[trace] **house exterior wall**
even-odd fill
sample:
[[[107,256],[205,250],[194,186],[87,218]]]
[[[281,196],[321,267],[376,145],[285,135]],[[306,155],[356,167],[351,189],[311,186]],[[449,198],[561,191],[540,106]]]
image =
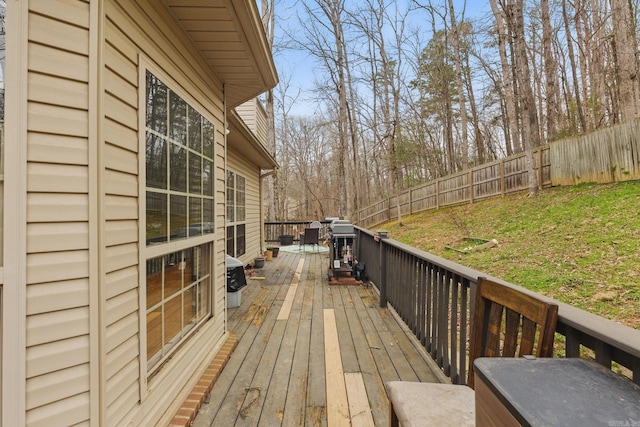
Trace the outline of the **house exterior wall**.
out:
[[[255,98],[236,107],[236,111],[250,130],[255,134],[257,139],[262,145],[266,146],[267,142],[267,114],[261,102],[256,98]]]
[[[13,329],[4,328],[3,345],[17,348],[14,355],[3,357],[3,425],[154,425],[168,420],[226,337],[225,198],[225,164],[246,177],[247,261],[260,251],[260,168],[244,161],[241,153],[226,149],[223,85],[203,61],[186,36],[175,28],[175,22],[155,0],[27,0],[8,3],[8,14],[20,20],[20,34],[16,38],[24,65],[8,66],[7,87],[13,83],[28,95],[24,101],[13,95],[7,97],[7,109],[17,106],[6,118],[17,118],[7,131],[7,162],[16,162],[6,169],[7,201],[16,205],[7,211],[9,221],[15,221],[15,231],[7,234],[5,245],[15,252],[5,259],[13,264],[5,270],[4,306],[13,305],[2,317],[16,323]],[[212,316],[151,376],[146,362],[144,186],[144,74],[147,68],[177,90],[215,125],[215,231],[213,243],[213,289]]]
[[[27,69],[26,78],[27,92],[26,109],[27,119],[26,138],[26,194],[14,195],[26,201],[25,217],[19,218],[26,226],[26,282],[17,284],[25,287],[26,298],[25,341],[25,389],[24,416],[26,425],[72,424],[86,422],[91,414],[91,313],[90,290],[95,281],[90,278],[91,261],[94,254],[91,250],[91,213],[95,197],[89,190],[91,163],[89,158],[91,130],[90,125],[90,7],[87,3],[77,2],[58,8],[54,4],[43,1],[31,1],[26,17]],[[17,285],[8,281],[7,286]]]

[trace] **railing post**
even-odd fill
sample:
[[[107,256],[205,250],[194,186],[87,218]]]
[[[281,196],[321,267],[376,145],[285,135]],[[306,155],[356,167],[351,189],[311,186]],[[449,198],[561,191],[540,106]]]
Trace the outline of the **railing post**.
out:
[[[382,242],[388,238],[388,231],[382,229],[377,231],[375,238],[379,244],[379,257],[380,279],[380,283],[378,284],[380,293],[380,307],[385,308],[387,307],[387,286],[386,282],[387,266],[387,256],[386,251],[387,245]]]

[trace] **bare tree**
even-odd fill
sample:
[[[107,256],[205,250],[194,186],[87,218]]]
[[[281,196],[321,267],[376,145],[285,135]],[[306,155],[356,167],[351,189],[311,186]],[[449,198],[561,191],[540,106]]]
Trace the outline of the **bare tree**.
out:
[[[280,82],[274,94],[274,100],[278,107],[279,125],[276,130],[277,136],[276,140],[277,142],[276,157],[280,166],[279,170],[274,181],[274,187],[273,200],[276,219],[287,220],[289,188],[293,179],[291,176],[293,170],[292,159],[293,154],[290,128],[291,110],[294,106],[299,94],[299,91],[293,98],[289,94],[291,83],[291,76],[283,75],[281,71],[280,76]]]
[[[542,44],[544,59],[544,68],[546,116],[546,132],[548,141],[552,141],[556,139],[557,127],[558,107],[557,102],[558,98],[557,91],[557,66],[554,55],[553,42],[553,32],[551,22],[549,7],[549,0],[540,0],[543,35]]]
[[[637,28],[633,12],[631,8],[631,2],[627,0],[610,0],[611,8],[611,15],[613,23],[613,29],[615,41],[614,51],[616,62],[616,75],[618,84],[620,109],[621,117],[623,121],[630,120],[639,116],[639,111],[638,98],[640,94],[638,90],[638,86],[640,78],[638,74],[639,69],[638,64],[638,44],[636,38],[636,34]]]
[[[402,78],[402,45],[404,37],[404,28],[406,12],[399,12],[396,4],[386,5],[382,0],[369,0],[364,7],[353,13],[351,17],[352,23],[364,37],[370,54],[367,58],[363,58],[364,62],[368,63],[371,74],[371,97],[376,107],[371,110],[373,137],[375,141],[380,143],[386,150],[385,157],[387,166],[390,171],[390,192],[397,192],[401,189],[402,172],[398,156],[398,145],[401,140],[400,112],[401,94],[400,82]],[[390,43],[386,34],[390,34]]]
[[[274,93],[272,88],[266,92],[265,107],[267,118],[267,147],[270,152],[275,155],[276,151],[275,128]],[[274,40],[275,10],[274,12],[274,0],[262,0],[261,4],[262,8],[262,22],[270,47],[273,48]],[[274,175],[267,177],[267,186],[268,190],[266,195],[268,206],[268,211],[267,216],[270,221],[276,220]]]
[[[335,206],[331,189],[332,185],[331,176],[327,177],[325,171],[326,165],[331,162],[332,153],[328,142],[333,136],[331,124],[322,117],[308,117],[299,116],[291,118],[290,122],[288,139],[291,146],[291,158],[295,183],[288,192],[298,200],[295,210],[298,218],[306,219],[323,217],[329,215]]]
[[[572,34],[569,22],[566,5],[567,0],[562,0],[563,10],[562,12],[565,29],[565,33],[567,38],[567,46],[570,63],[571,65],[572,79],[574,91],[575,102],[580,122],[580,132],[584,132],[586,129],[586,121],[580,92],[578,76],[578,67],[576,63],[573,45]],[[567,105],[567,109],[569,109],[571,105]]]
[[[605,126],[638,114],[640,99],[637,72],[637,41],[637,0],[489,0],[492,15],[467,20],[455,0],[413,0],[406,9],[386,0],[364,0],[358,3],[341,0],[299,0],[304,16],[300,18],[298,30],[289,36],[316,60],[314,75],[318,114],[334,124],[323,128],[324,142],[333,149],[323,173],[334,186],[332,195],[317,193],[323,210],[332,204],[325,200],[338,198],[337,211],[347,215],[366,201],[390,196],[416,180],[431,179],[469,167],[474,162],[526,151],[530,190],[533,195],[538,185],[533,153],[544,137],[551,140]],[[291,142],[296,138],[291,127],[287,137],[290,151],[299,146]],[[294,169],[289,182],[304,182]],[[287,124],[278,122],[278,137]],[[412,36],[425,38],[421,43],[413,42]],[[314,206],[313,195],[305,205]],[[419,32],[410,32],[414,23]]]
[[[533,150],[540,146],[540,140],[539,125],[531,83],[524,27],[524,13],[523,0],[514,0],[516,1],[508,6],[509,10],[508,14],[510,18],[508,22],[511,23],[516,54],[515,61],[515,65],[518,82],[522,115],[522,132],[525,149],[528,174],[528,190],[530,195],[537,194],[538,190],[537,176],[534,169]]]
[[[348,204],[352,196],[352,189],[348,183],[348,175],[347,170],[349,155],[349,129],[348,96],[347,91],[350,85],[347,81],[346,68],[347,64],[345,40],[343,26],[344,0],[309,0],[303,3],[307,19],[301,19],[300,23],[305,33],[305,40],[300,46],[318,60],[329,77],[331,88],[336,97],[334,104],[336,108],[338,131],[337,159],[336,168],[341,183],[338,187],[340,203],[339,214],[348,215]]]
[[[465,62],[463,65],[465,88],[469,98],[469,103],[473,125],[474,131],[474,139],[477,156],[477,160],[479,163],[483,163],[487,154],[487,147],[486,149],[484,138],[481,131],[480,119],[475,97],[473,79],[471,73],[471,67],[470,62],[471,50],[467,46],[464,50],[465,54]],[[466,24],[463,28],[469,28],[470,24]],[[466,44],[470,45],[473,43],[468,43]]]
[[[509,37],[507,33],[505,24],[506,18],[504,11],[498,8],[495,0],[489,0],[495,19],[501,68],[502,72],[502,82],[504,102],[507,114],[505,120],[508,124],[504,131],[508,130],[508,134],[505,135],[507,149],[507,153],[510,154],[521,150],[520,137],[514,81],[508,59],[507,44]]]

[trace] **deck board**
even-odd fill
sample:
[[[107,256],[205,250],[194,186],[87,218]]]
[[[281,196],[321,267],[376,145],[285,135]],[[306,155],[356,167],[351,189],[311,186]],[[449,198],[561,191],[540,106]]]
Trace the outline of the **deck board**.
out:
[[[228,327],[239,339],[238,344],[193,423],[194,427],[217,426],[278,426],[332,426],[337,424],[328,421],[327,400],[327,366],[338,360],[341,366],[332,366],[333,371],[342,371],[349,398],[346,408],[358,412],[351,415],[353,425],[388,425],[388,403],[384,387],[386,381],[399,379],[437,382],[423,351],[419,349],[387,309],[381,309],[375,288],[358,285],[329,285],[327,279],[328,255],[321,253],[293,254],[281,250],[278,257],[266,262],[265,267],[257,271],[262,280],[248,279],[249,285],[242,290],[240,307],[228,309]],[[334,338],[339,354],[325,356],[325,335],[328,331]],[[325,330],[325,310],[331,310],[335,332]],[[301,259],[304,263],[296,285],[294,277]]]

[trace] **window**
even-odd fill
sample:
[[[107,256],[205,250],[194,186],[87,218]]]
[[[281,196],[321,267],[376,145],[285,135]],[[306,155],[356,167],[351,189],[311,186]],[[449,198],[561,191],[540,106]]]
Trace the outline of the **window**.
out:
[[[227,171],[226,211],[227,215],[226,221],[227,225],[227,254],[236,257],[246,254],[245,232],[246,228],[246,189],[245,191],[246,182],[245,178],[231,171]]]
[[[155,245],[214,232],[213,162],[214,132],[213,125],[179,96],[152,74],[147,71],[146,152],[146,234],[147,246]]]
[[[146,74],[145,187],[146,204],[145,221],[147,254],[146,259],[146,299],[147,357],[149,370],[159,366],[190,334],[193,329],[211,316],[213,235],[214,229],[214,152],[214,126],[177,93],[147,70]]]
[[[147,356],[150,366],[154,366],[176,346],[198,323],[209,315],[211,285],[212,281],[211,244],[204,244],[198,246],[147,260],[146,266],[147,278],[146,290],[147,294]]]

